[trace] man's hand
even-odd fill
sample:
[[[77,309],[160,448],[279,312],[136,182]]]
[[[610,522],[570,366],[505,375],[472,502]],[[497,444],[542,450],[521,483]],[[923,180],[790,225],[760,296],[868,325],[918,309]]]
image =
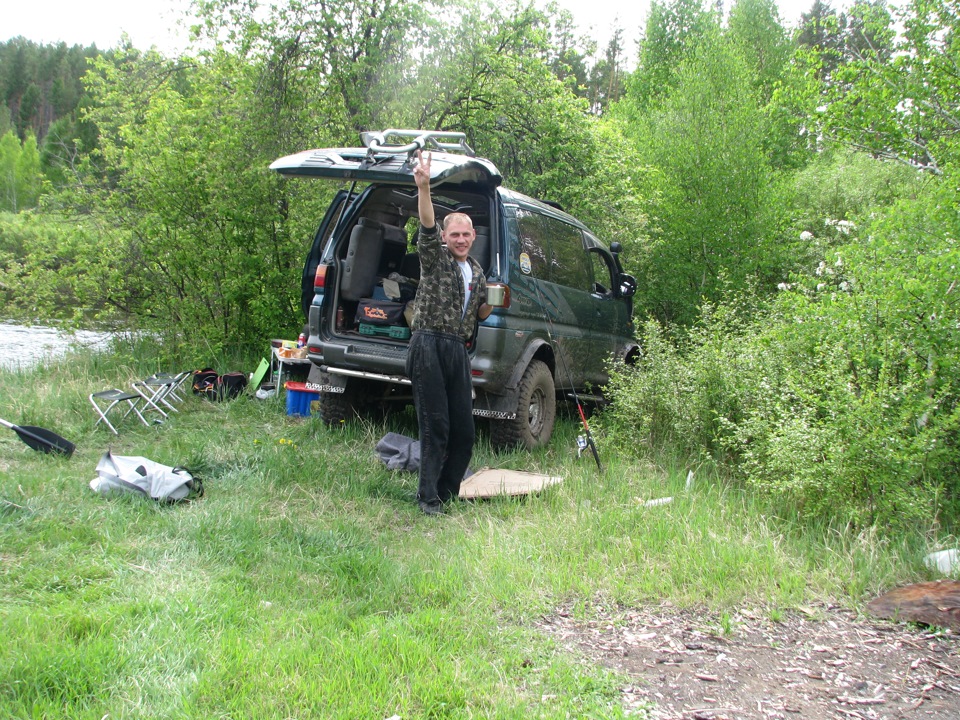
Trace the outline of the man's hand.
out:
[[[416,155],[417,163],[414,167],[413,172],[415,182],[419,190],[429,192],[430,186],[430,174],[432,158],[432,153],[428,151],[426,160],[424,160],[422,152],[418,150]]]
[[[432,158],[432,153],[428,151],[426,161],[423,157],[422,151],[417,151],[417,163],[414,167],[413,172],[415,182],[418,188],[418,210],[420,222],[423,227],[429,229],[435,227],[435,217],[430,190],[430,173]]]

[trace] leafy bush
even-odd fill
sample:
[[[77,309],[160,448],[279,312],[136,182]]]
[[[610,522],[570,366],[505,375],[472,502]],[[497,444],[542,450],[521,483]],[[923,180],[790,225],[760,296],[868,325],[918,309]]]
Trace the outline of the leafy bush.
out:
[[[789,256],[792,270],[801,271],[820,262],[829,250],[850,241],[846,231],[849,222],[859,217],[865,217],[881,208],[888,207],[900,199],[922,188],[923,179],[916,170],[900,163],[879,161],[864,153],[852,150],[839,149],[819,154],[804,169],[783,176],[778,189],[785,216],[791,219],[780,244],[790,248]]]
[[[862,241],[847,224],[848,240],[814,270],[783,285],[781,293],[749,320],[729,300],[705,315],[697,326],[672,344],[661,326],[648,322],[643,335],[644,355],[638,367],[616,372],[609,388],[615,405],[604,417],[605,426],[619,435],[623,448],[665,446],[726,460],[735,475],[775,500],[785,510],[806,517],[838,517],[859,526],[876,525],[889,529],[933,524],[942,516],[950,517],[960,496],[957,455],[960,426],[960,322],[957,309],[958,223],[948,182],[919,199],[903,201],[869,222]]]
[[[629,452],[638,448],[672,452],[682,456],[701,459],[721,457],[724,448],[717,442],[721,436],[721,419],[741,419],[743,400],[751,394],[744,381],[753,377],[740,365],[750,359],[739,354],[735,347],[748,332],[752,321],[748,309],[753,298],[704,309],[704,320],[694,327],[672,335],[669,329],[652,319],[645,323],[641,335],[642,351],[634,365],[613,365],[605,393],[614,399],[598,423],[609,432],[608,441]]]
[[[674,72],[674,85],[657,105],[647,109],[623,132],[636,140],[639,160],[657,173],[655,194],[647,194],[643,205],[649,216],[649,250],[638,264],[637,306],[665,322],[688,326],[696,320],[702,301],[716,302],[724,293],[726,280],[745,285],[749,278],[768,278],[771,290],[789,265],[777,228],[784,221],[774,172],[767,160],[763,145],[764,119],[757,105],[757,94],[750,77],[749,64],[736,45],[711,32]]]

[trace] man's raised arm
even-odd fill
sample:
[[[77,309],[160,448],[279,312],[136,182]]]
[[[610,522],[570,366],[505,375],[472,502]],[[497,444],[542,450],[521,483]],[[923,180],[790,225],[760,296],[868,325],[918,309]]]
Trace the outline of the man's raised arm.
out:
[[[420,223],[425,228],[430,229],[435,226],[435,217],[430,188],[430,172],[432,157],[432,153],[428,151],[426,161],[423,157],[422,151],[417,151],[417,164],[414,168],[413,173],[415,182],[418,188],[418,208]]]

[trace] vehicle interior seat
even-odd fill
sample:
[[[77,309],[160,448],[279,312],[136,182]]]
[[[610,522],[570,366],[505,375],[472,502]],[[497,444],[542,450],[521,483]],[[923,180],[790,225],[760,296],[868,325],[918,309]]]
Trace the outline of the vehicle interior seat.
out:
[[[362,217],[351,232],[347,253],[342,266],[343,272],[340,288],[341,297],[346,300],[355,301],[370,297],[373,289],[382,250],[382,237],[381,224],[377,221]]]
[[[489,271],[490,265],[490,235],[488,226],[476,225],[475,228],[476,237],[471,250],[470,255],[479,262],[485,273]]]

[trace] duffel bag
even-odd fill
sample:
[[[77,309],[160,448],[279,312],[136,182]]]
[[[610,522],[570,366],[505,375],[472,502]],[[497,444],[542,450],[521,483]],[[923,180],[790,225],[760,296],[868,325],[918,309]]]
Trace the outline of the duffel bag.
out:
[[[355,319],[357,323],[361,323],[380,326],[397,326],[406,324],[403,314],[406,303],[381,300],[363,299],[359,301]]]

